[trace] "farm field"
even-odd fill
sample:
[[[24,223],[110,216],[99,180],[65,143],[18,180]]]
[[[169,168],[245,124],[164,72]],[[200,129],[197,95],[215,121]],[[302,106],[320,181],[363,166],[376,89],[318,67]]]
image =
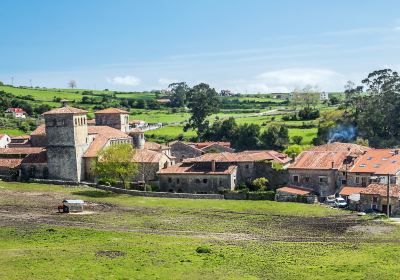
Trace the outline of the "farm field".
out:
[[[132,197],[110,193],[90,188],[0,182],[0,279],[204,279],[396,279],[400,271],[399,226],[383,221],[357,216],[348,212],[330,209],[323,206],[267,201],[244,201],[202,200]],[[86,214],[57,214],[56,208],[63,198],[78,198],[86,200]]]

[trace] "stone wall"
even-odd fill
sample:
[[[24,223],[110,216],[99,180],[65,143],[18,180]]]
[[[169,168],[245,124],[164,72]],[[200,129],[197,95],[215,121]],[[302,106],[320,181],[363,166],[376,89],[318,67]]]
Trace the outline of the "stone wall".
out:
[[[336,182],[337,170],[333,169],[320,170],[306,169],[288,169],[289,175],[289,183],[290,185],[302,187],[314,190],[319,196],[324,197],[335,194],[338,190]],[[295,181],[295,176],[298,176],[298,182]]]
[[[197,157],[203,154],[203,152],[188,145],[179,141],[178,141],[170,145],[171,151],[171,155],[175,157],[177,162],[182,162],[183,159]]]
[[[95,112],[95,119],[96,125],[101,126],[109,126],[122,131],[124,132],[128,132],[129,130],[129,115],[127,114],[115,113],[100,113],[96,114]]]
[[[196,193],[217,193],[221,192],[225,190],[234,190],[236,174],[159,174],[160,186],[160,191],[171,192]]]
[[[387,205],[387,197],[385,196],[366,194],[360,194],[360,200],[359,204],[360,208],[360,211],[371,211],[372,209],[372,205],[377,205],[376,210],[382,212],[383,210],[383,205]],[[391,205],[391,213],[393,214],[399,211],[399,198],[395,197],[390,197],[389,202],[390,200],[389,204]],[[377,197],[377,201],[373,203],[373,197]]]

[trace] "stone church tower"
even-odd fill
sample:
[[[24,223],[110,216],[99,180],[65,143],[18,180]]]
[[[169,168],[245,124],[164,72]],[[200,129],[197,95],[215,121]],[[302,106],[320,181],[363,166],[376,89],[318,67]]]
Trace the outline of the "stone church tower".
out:
[[[88,147],[88,138],[87,117],[86,115],[87,111],[70,107],[63,107],[49,111],[43,114],[45,119],[45,128],[48,141],[46,149],[47,151],[49,178],[78,182],[82,180],[84,176],[82,160],[82,156]]]
[[[95,112],[95,121],[97,126],[109,126],[122,131],[124,132],[128,132],[129,130],[129,113],[126,111],[120,109],[114,108],[109,108],[101,110]]]

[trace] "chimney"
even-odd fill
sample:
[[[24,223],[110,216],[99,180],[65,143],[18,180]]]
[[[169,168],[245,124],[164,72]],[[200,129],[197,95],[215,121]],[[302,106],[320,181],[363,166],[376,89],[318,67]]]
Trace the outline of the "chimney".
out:
[[[334,166],[334,161],[332,161],[331,163],[331,167],[333,170]]]
[[[213,160],[211,162],[211,171],[214,172],[216,171],[216,162],[217,161]]]
[[[61,101],[60,99],[61,107],[67,107],[69,100],[63,99]]]
[[[399,154],[399,150],[397,149],[394,150],[394,155],[398,155]]]

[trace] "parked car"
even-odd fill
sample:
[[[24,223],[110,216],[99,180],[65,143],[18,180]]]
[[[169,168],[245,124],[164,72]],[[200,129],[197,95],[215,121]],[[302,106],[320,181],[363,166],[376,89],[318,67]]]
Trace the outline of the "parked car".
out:
[[[333,207],[334,205],[335,207],[335,198],[333,197],[326,197],[326,199],[324,203],[328,205]]]
[[[347,206],[347,202],[341,197],[337,197],[339,198],[336,198],[334,203],[335,207],[342,208],[348,207]]]

